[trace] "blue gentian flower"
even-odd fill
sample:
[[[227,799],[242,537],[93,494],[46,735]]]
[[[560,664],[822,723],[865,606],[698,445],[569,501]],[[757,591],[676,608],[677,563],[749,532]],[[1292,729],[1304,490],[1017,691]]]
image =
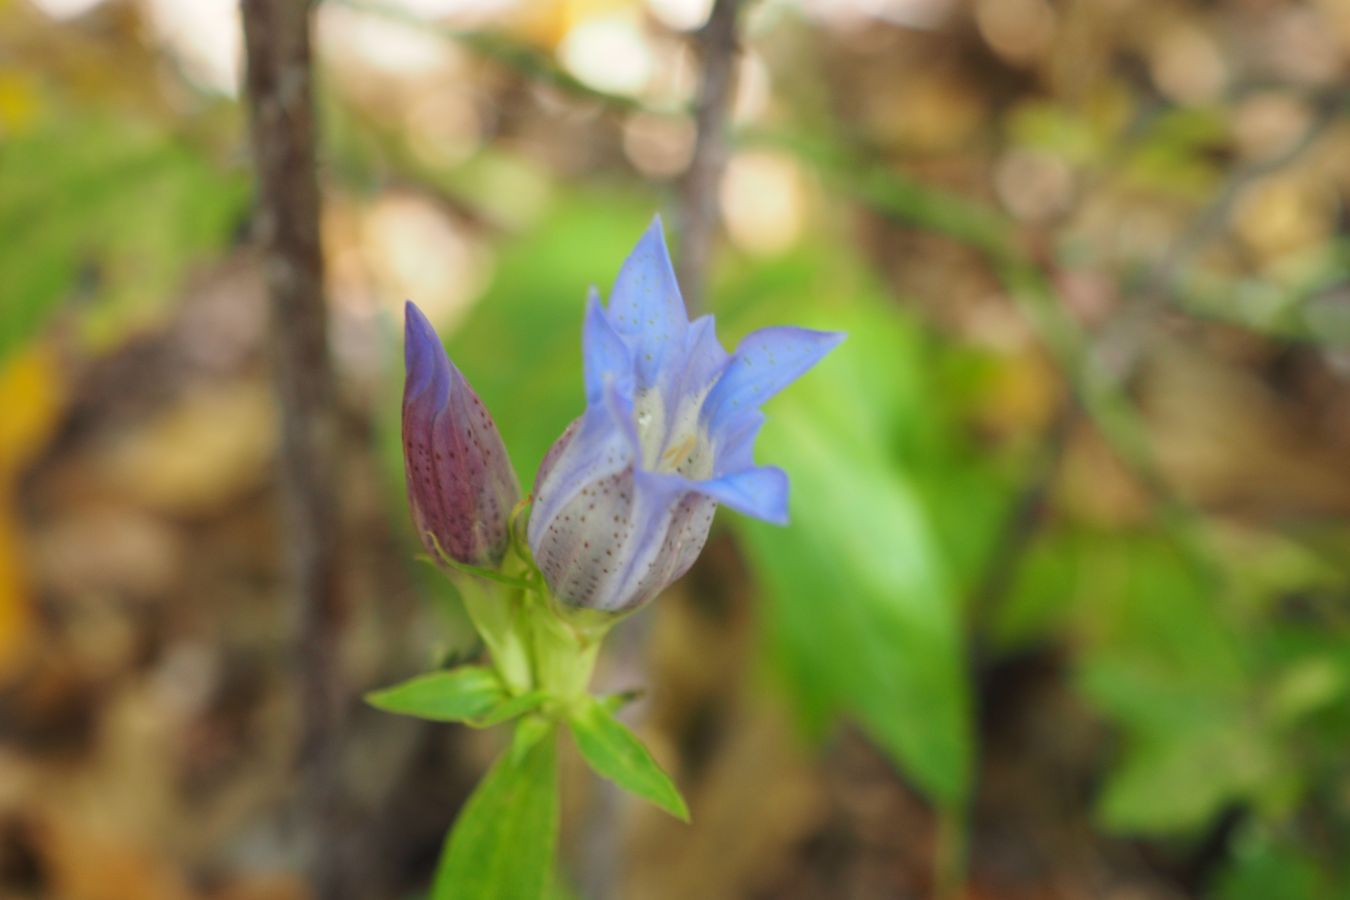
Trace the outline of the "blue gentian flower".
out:
[[[406,374],[403,403],[403,437],[407,486],[414,525],[427,550],[438,560],[441,552],[461,563],[482,567],[499,565],[508,544],[508,518],[520,495],[517,479],[495,422],[459,370],[450,361],[432,325],[412,302],[405,307],[405,352]]]
[[[689,322],[657,217],[620,270],[606,310],[592,288],[582,327],[587,411],[566,429],[540,465],[527,536],[536,561],[554,595],[571,606],[614,612],[626,611],[645,603],[688,570],[703,547],[718,503],[778,525],[788,522],[788,478],[780,468],[755,465],[752,445],[765,418],[758,407],[820,360],[844,338],[842,334],[787,327],[766,328],[748,335],[730,356],[717,340],[711,315]]]

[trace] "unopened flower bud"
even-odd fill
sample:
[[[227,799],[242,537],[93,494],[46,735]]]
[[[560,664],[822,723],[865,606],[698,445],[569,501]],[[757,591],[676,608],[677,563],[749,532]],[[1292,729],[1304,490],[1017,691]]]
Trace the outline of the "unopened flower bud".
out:
[[[498,429],[484,405],[457,368],[449,360],[437,334],[420,310],[409,301],[406,305],[405,342],[406,376],[403,403],[403,441],[407,484],[413,521],[427,550],[438,559],[441,551],[458,562],[482,567],[499,565],[508,544],[508,518],[519,497],[518,483]]]

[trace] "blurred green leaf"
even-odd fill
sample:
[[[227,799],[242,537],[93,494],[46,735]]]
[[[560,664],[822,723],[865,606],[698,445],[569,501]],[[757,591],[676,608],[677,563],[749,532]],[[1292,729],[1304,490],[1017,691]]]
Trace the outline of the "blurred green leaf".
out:
[[[1256,799],[1277,771],[1277,751],[1250,702],[1249,661],[1232,622],[1223,614],[1216,585],[1185,556],[1159,538],[1115,534],[1084,580],[1096,590],[1083,606],[1078,627],[1094,644],[1079,666],[1079,683],[1087,698],[1122,728],[1124,755],[1105,785],[1098,810],[1108,827],[1122,831],[1152,833],[1187,832],[1201,827],[1229,803]]]
[[[518,726],[518,741],[500,757],[463,807],[447,840],[431,893],[434,900],[455,900],[472,897],[533,898],[545,896],[552,883],[559,814],[555,735],[541,729],[532,718]]]
[[[1204,200],[1214,188],[1221,174],[1215,158],[1229,139],[1229,127],[1220,110],[1203,107],[1184,107],[1167,110],[1156,117],[1148,133],[1134,145],[1123,167],[1123,176],[1128,183],[1196,200]]]
[[[1331,883],[1336,877],[1323,862],[1305,848],[1272,839],[1270,835],[1249,828],[1238,840],[1234,859],[1219,876],[1214,896],[1221,900],[1269,900],[1274,897],[1283,900],[1339,900],[1350,895],[1350,881],[1343,881],[1338,885]]]
[[[1146,731],[1130,739],[1125,758],[1111,773],[1099,802],[1099,812],[1106,827],[1123,832],[1160,834],[1189,832],[1204,826],[1228,804],[1242,799],[1259,785],[1271,767],[1270,749],[1259,734],[1253,734],[1240,720],[1212,712],[1204,721],[1188,724],[1169,732]],[[1194,708],[1194,704],[1182,703],[1180,708]]]
[[[1075,163],[1093,162],[1102,155],[1107,147],[1109,135],[1100,133],[1095,124],[1079,112],[1044,100],[1023,101],[1010,115],[1008,125],[1009,135],[1013,143],[1056,153]]]
[[[1077,682],[1087,700],[1120,731],[1120,755],[1105,780],[1098,807],[1103,822],[1113,830],[1143,834],[1193,835],[1209,825],[1221,811],[1238,805],[1264,817],[1287,815],[1310,787],[1334,771],[1350,733],[1350,654],[1341,631],[1270,619],[1272,597],[1341,590],[1335,575],[1305,549],[1270,536],[1229,546],[1229,578],[1221,588],[1208,570],[1162,536],[1148,532],[1104,531],[1064,525],[1041,536],[1022,563],[1015,587],[999,608],[991,629],[996,645],[1006,651],[1066,634],[1078,649]]]
[[[924,408],[918,334],[890,308],[886,297],[824,249],[813,277],[786,278],[769,311],[773,318],[847,331],[850,337],[824,363],[770,406],[758,457],[787,470],[792,480],[792,523],[784,529],[736,518],[755,576],[765,591],[765,626],[774,652],[808,724],[820,729],[838,712],[854,715],[926,792],[942,805],[958,805],[967,795],[972,748],[958,604],[924,501],[894,452]],[[803,265],[804,254],[782,264],[794,270]],[[750,278],[751,289],[765,277]]]
[[[95,112],[73,110],[43,128],[0,142],[0,195],[6,198],[0,217],[0,271],[4,271],[6,301],[0,314],[0,357],[6,354],[37,330],[57,305],[79,298],[89,301],[78,324],[96,344],[119,338],[126,328],[154,313],[174,291],[189,263],[227,242],[247,203],[247,183],[243,172],[224,173],[199,149],[163,127],[109,117]]]
[[[1016,576],[1010,590],[991,611],[991,617],[986,626],[994,648],[1005,653],[1023,649],[1039,641],[1046,640],[1062,627],[1067,613],[1083,592],[1083,570],[1091,564],[1082,557],[1100,548],[1074,529],[1060,529],[1042,535],[1030,545],[1017,564]]]
[[[625,789],[651,802],[682,821],[689,822],[688,809],[677,788],[637,737],[609,711],[604,702],[588,697],[586,701],[568,713],[568,723],[579,750],[590,766],[599,774]]]

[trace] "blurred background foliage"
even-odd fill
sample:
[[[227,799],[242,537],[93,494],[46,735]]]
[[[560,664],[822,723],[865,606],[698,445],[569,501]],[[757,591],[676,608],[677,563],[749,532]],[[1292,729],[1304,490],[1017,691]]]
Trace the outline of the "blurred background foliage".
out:
[[[571,776],[564,810],[565,890],[584,897],[925,897],[944,859],[967,860],[969,897],[1339,898],[1350,895],[1350,173],[1350,7],[1339,0],[756,0],[745,5],[709,304],[727,344],[761,324],[795,323],[850,332],[840,351],[771,407],[759,457],[791,472],[793,525],[781,530],[724,514],[697,569],[626,629],[599,676],[609,688],[650,687],[633,718],[691,797],[692,828],[657,820]],[[257,259],[245,240],[252,215],[235,6],[228,0],[0,0],[0,894],[18,897],[303,897],[284,807],[294,726],[271,462],[276,430],[265,372],[266,316]],[[501,427],[523,482],[581,404],[579,322],[587,287],[605,289],[652,212],[665,212],[670,238],[695,137],[696,34],[708,0],[327,0],[317,7],[325,245],[349,473],[341,487],[349,554],[350,769],[371,896],[414,896],[425,888],[438,839],[494,740],[361,712],[357,692],[473,648],[442,582],[413,565],[401,473],[399,306],[408,297],[426,309]]]

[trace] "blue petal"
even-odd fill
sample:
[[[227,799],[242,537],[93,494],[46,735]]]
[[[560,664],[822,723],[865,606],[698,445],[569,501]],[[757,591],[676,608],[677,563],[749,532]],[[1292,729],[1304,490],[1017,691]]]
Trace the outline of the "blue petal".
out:
[[[658,216],[653,221],[621,268],[610,296],[609,314],[615,328],[628,339],[635,349],[639,389],[654,386],[669,354],[679,352],[688,326],[688,316],[678,287]]]
[[[588,406],[601,405],[604,401],[605,386],[609,382],[621,396],[631,399],[635,390],[632,354],[627,344],[614,328],[593,288],[587,304],[583,328],[583,350],[586,397]]]
[[[658,374],[663,421],[668,427],[690,408],[697,414],[702,400],[727,364],[729,356],[716,338],[713,316],[703,316],[689,325],[679,354],[671,353],[662,372]],[[668,448],[669,441],[678,436],[668,430],[657,455],[663,455]]]
[[[788,521],[788,477],[784,471],[776,467],[754,467],[711,480],[692,484],[691,488],[741,513],[779,525],[786,525]]]
[[[718,377],[727,364],[729,356],[716,337],[714,318],[710,315],[704,315],[690,324],[684,343],[684,358],[678,374],[678,380],[674,385],[673,405],[678,405],[678,400],[682,397],[700,394]]]
[[[760,410],[752,410],[730,420],[725,428],[714,435],[716,459],[714,474],[716,477],[754,467],[754,443],[765,421],[765,416]]]
[[[791,327],[771,327],[754,332],[742,340],[718,382],[713,388],[704,404],[703,415],[711,430],[716,432],[728,426],[736,417],[756,409],[764,402],[803,374],[843,340],[844,334]]]

